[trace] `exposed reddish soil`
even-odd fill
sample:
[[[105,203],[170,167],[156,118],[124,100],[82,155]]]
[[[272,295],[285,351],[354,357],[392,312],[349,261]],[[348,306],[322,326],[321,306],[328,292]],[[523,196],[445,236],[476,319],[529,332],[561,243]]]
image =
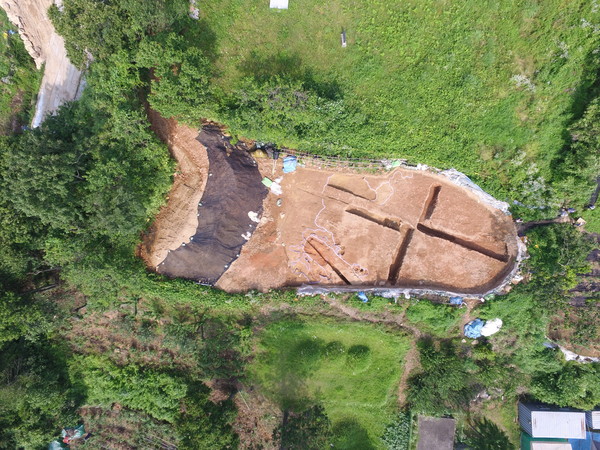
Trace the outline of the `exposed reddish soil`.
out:
[[[240,255],[217,281],[216,286],[228,292],[268,289],[312,283],[335,285],[360,285],[442,289],[476,294],[485,292],[497,286],[512,269],[517,253],[517,235],[511,217],[487,205],[471,192],[452,183],[446,177],[428,172],[402,168],[375,174],[357,173],[300,167],[293,173],[283,174],[281,159],[256,158],[262,176],[280,180],[282,195],[269,193],[263,203],[263,213],[259,223]],[[167,205],[161,212],[141,247],[141,255],[153,270],[163,260],[169,250],[177,248],[194,234],[197,206],[205,186],[208,167],[205,150],[196,139],[198,132],[162,119],[155,113],[150,115],[154,128],[179,162],[179,171]]]
[[[306,283],[398,286],[445,289],[471,293],[485,292],[499,283],[512,267],[517,250],[515,229],[510,217],[485,205],[468,191],[453,184],[444,177],[426,172],[399,168],[389,173],[372,175],[303,168],[289,174],[281,173],[281,162],[263,159],[258,162],[262,173],[271,178],[281,178],[282,195],[269,194],[264,203],[264,212],[259,225],[237,259],[218,281],[217,286],[227,291],[263,290]]]
[[[178,163],[172,187],[168,197],[168,202],[160,211],[151,227],[144,236],[143,241],[138,250],[139,255],[151,269],[155,269],[166,257],[170,250],[175,250],[180,247],[182,243],[189,242],[191,236],[195,234],[198,222],[197,213],[197,206],[203,194],[208,176],[209,163],[206,150],[196,138],[199,134],[197,130],[179,124],[174,120],[168,120],[161,117],[156,112],[149,110],[148,114],[153,130],[162,141],[166,143],[173,157]]]

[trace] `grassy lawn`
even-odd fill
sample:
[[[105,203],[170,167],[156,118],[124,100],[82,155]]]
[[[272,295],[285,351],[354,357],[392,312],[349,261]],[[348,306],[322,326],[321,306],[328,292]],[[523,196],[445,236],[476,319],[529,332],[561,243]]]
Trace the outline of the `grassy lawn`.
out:
[[[381,448],[379,438],[397,405],[397,386],[402,373],[403,359],[409,347],[409,338],[392,334],[374,326],[365,324],[311,321],[307,322],[286,320],[270,324],[260,333],[256,357],[249,369],[251,379],[271,398],[283,408],[300,408],[315,400],[322,403],[333,425],[336,436],[335,448],[354,448],[358,449]]]
[[[406,312],[406,317],[410,323],[416,325],[423,331],[437,337],[446,338],[446,337],[459,334],[458,325],[462,316],[464,315],[466,310],[452,306],[434,303],[427,300],[412,301]]]
[[[520,186],[541,176],[550,179],[550,164],[565,143],[564,127],[580,114],[587,101],[586,94],[598,67],[597,49],[600,33],[593,31],[600,18],[596,3],[585,0],[458,1],[414,0],[391,2],[380,0],[291,0],[288,11],[269,10],[268,0],[207,0],[202,3],[202,26],[210,26],[213,35],[205,44],[213,47],[218,69],[217,83],[230,90],[244,76],[268,77],[276,75],[307,82],[336,93],[367,118],[368,126],[354,127],[343,135],[322,137],[325,142],[286,142],[303,150],[328,151],[355,156],[391,155],[442,167],[454,166],[474,177],[498,195],[511,186]],[[341,48],[340,33],[343,27],[347,32],[348,48]]]

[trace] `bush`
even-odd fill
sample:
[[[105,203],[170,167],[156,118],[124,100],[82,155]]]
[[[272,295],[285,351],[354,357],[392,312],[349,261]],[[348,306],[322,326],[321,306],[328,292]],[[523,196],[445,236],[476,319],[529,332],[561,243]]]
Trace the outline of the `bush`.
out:
[[[466,362],[464,358],[456,354],[454,347],[450,342],[442,342],[437,346],[429,339],[421,339],[417,344],[420,357],[422,371],[409,377],[407,399],[411,408],[414,412],[438,416],[443,415],[466,407],[474,391],[473,386],[473,376],[468,372]]]
[[[187,392],[187,386],[179,376],[170,375],[164,372],[135,365],[129,365],[125,367],[118,367],[106,358],[99,356],[89,356],[85,357],[75,357],[71,365],[75,376],[80,376],[87,390],[87,403],[110,407],[114,402],[133,409],[140,410],[159,420],[163,420],[173,423],[179,415],[181,402]]]
[[[436,336],[442,337],[446,337],[451,330],[456,327],[464,311],[456,307],[434,303],[427,300],[418,300],[411,303],[406,312],[406,316],[409,321],[422,327],[424,331],[430,332]]]

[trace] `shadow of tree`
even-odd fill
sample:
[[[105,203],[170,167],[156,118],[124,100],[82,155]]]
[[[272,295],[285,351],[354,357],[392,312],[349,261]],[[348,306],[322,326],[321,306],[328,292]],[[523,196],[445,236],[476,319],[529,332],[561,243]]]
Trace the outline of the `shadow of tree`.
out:
[[[333,427],[334,441],[334,448],[348,450],[370,450],[376,448],[369,437],[367,431],[360,424],[357,420],[349,418],[335,423]]]
[[[342,91],[340,84],[336,80],[320,81],[313,70],[304,66],[301,57],[296,53],[291,53],[285,50],[269,55],[264,55],[255,50],[240,64],[239,69],[241,73],[245,76],[251,77],[260,83],[265,83],[277,79],[293,82],[301,82],[305,89],[314,91],[321,97],[333,100],[343,98]]]

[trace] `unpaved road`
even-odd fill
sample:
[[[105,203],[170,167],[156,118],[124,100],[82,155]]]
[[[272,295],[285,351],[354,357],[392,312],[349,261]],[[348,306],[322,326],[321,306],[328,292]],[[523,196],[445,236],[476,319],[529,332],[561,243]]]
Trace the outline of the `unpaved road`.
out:
[[[44,74],[38,95],[34,117],[32,121],[32,127],[39,126],[47,114],[55,112],[59,106],[78,97],[82,86],[82,73],[70,63],[65,50],[63,38],[57,34],[47,15],[48,8],[53,4],[53,0],[0,0],[0,6],[6,11],[9,18],[18,28],[27,50],[34,60],[38,69],[44,67]]]

